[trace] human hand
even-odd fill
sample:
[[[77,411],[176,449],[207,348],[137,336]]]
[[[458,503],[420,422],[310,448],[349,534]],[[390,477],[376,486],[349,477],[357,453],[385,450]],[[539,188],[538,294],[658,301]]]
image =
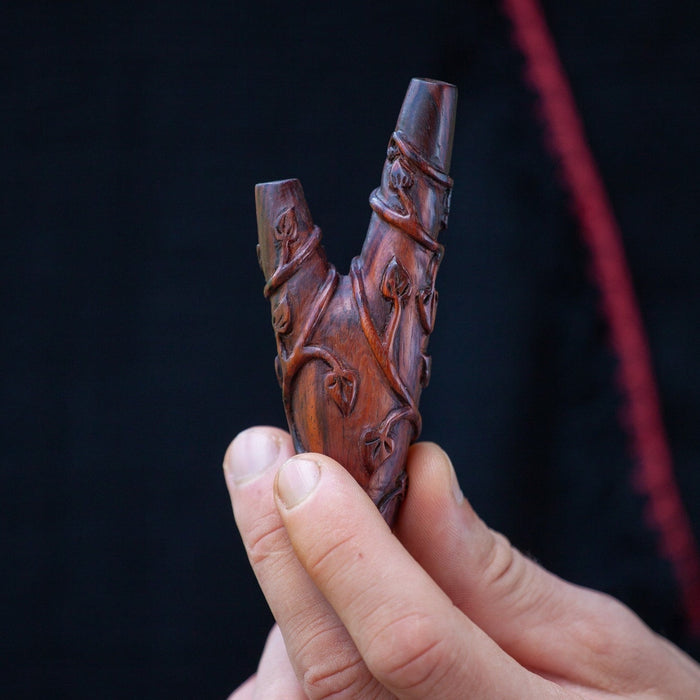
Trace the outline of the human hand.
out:
[[[517,552],[503,536],[486,528],[461,494],[448,456],[434,444],[413,445],[407,466],[410,486],[393,535],[366,494],[342,467],[323,455],[295,456],[288,434],[273,428],[252,428],[240,434],[230,446],[223,464],[236,520],[254,571],[278,625],[271,632],[256,675],[237,690],[230,699],[273,698],[498,698],[700,698],[700,667],[670,643],[654,634],[627,607],[605,595],[566,583]]]

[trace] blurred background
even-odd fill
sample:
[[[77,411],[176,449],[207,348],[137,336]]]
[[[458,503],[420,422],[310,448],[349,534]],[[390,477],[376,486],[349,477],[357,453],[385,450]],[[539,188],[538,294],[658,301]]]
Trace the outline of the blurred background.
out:
[[[5,2],[1,14],[0,326],[2,430],[0,520],[3,545],[1,657],[5,698],[223,697],[253,671],[271,621],[235,529],[220,467],[225,447],[238,431],[257,422],[284,426],[281,398],[273,370],[274,340],[257,261],[253,184],[298,176],[332,262],[344,273],[360,248],[370,213],[367,197],[378,183],[386,146],[411,76],[453,81],[460,92],[452,171],[455,182],[445,258],[438,277],[439,313],[431,344],[434,373],[422,397],[423,437],[443,444],[457,466],[465,493],[488,523],[560,576],[610,592],[635,608],[649,624],[698,656],[672,567],[662,554],[632,476],[634,467],[615,378],[617,366],[575,217],[544,139],[536,99],[522,78],[523,61],[497,2],[193,2]],[[693,530],[700,534],[700,134],[700,4],[663,0],[549,1],[542,3],[620,225],[653,357],[678,483]]]

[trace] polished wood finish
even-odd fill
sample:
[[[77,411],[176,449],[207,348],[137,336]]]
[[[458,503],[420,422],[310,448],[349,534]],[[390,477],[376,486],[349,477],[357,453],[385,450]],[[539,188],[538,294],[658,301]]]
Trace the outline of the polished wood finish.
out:
[[[270,299],[278,352],[275,365],[290,431],[297,451],[323,452],[345,465],[370,496],[391,525],[406,489],[405,466],[409,444],[418,437],[422,425],[417,402],[430,377],[431,359],[426,350],[434,324],[437,301],[435,278],[444,250],[436,238],[447,222],[452,182],[448,175],[451,153],[457,92],[454,86],[438,81],[415,79],[410,83],[395,129],[389,142],[380,185],[370,196],[371,218],[361,255],[353,259],[349,275],[340,275],[328,262],[320,241],[320,229],[314,225],[298,179],[259,184],[255,187],[259,238],[258,258],[266,280],[264,294]]]

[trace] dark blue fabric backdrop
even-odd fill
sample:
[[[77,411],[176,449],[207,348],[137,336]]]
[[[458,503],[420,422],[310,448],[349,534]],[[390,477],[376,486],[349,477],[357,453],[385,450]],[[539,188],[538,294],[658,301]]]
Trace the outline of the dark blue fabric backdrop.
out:
[[[273,367],[274,343],[255,254],[254,182],[299,176],[331,257],[343,272],[359,248],[369,216],[367,197],[378,181],[386,144],[410,77],[427,76],[455,82],[461,91],[452,170],[456,184],[445,258],[438,280],[440,307],[432,344],[433,378],[423,397],[424,437],[443,444],[456,463],[465,492],[488,523],[564,577],[611,592],[635,608],[652,625],[698,655],[698,643],[686,635],[676,582],[643,518],[644,502],[630,486],[631,464],[613,377],[615,368],[583,246],[541,135],[532,96],[521,80],[522,58],[512,46],[507,23],[494,2],[426,4],[411,0],[400,3],[50,2],[6,2],[0,27],[2,86],[0,112],[2,231],[1,245],[2,443],[3,632],[0,638],[3,696],[17,698],[222,697],[253,670],[270,620],[237,536],[219,466],[226,445],[238,430],[253,423],[284,424]],[[700,4],[664,0],[546,1],[546,10],[620,225],[648,330],[680,486],[697,535],[700,531],[700,229]]]

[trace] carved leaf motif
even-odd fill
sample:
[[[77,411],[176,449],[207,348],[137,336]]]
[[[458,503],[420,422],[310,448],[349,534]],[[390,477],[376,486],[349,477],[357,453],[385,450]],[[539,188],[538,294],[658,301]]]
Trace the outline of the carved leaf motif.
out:
[[[272,322],[274,330],[281,335],[285,334],[290,330],[292,320],[291,305],[285,292],[272,311]]]
[[[429,334],[433,331],[435,320],[435,314],[437,306],[438,293],[430,284],[420,289],[417,298],[417,302],[420,321],[424,331]]]
[[[387,150],[387,159],[393,162],[398,156],[400,152],[393,137],[390,140]]]
[[[394,255],[388,264],[384,272],[381,285],[381,292],[384,297],[388,299],[399,299],[404,300],[411,294],[411,284],[409,275],[405,268],[397,259]]]
[[[406,166],[402,158],[398,158],[393,161],[390,172],[390,183],[392,188],[396,190],[410,188],[413,183],[413,177],[411,171]]]
[[[275,238],[278,240],[292,242],[296,241],[298,237],[298,229],[295,211],[295,207],[290,207],[283,212],[278,219],[275,228]]]
[[[354,407],[357,395],[358,377],[357,372],[349,369],[344,369],[339,371],[332,371],[327,374],[325,378],[325,387],[328,393],[340,410],[343,416],[347,417],[352,411]]]
[[[394,450],[394,440],[387,434],[379,430],[368,430],[364,436],[364,454],[365,462],[371,472],[373,472],[387,460]]]

